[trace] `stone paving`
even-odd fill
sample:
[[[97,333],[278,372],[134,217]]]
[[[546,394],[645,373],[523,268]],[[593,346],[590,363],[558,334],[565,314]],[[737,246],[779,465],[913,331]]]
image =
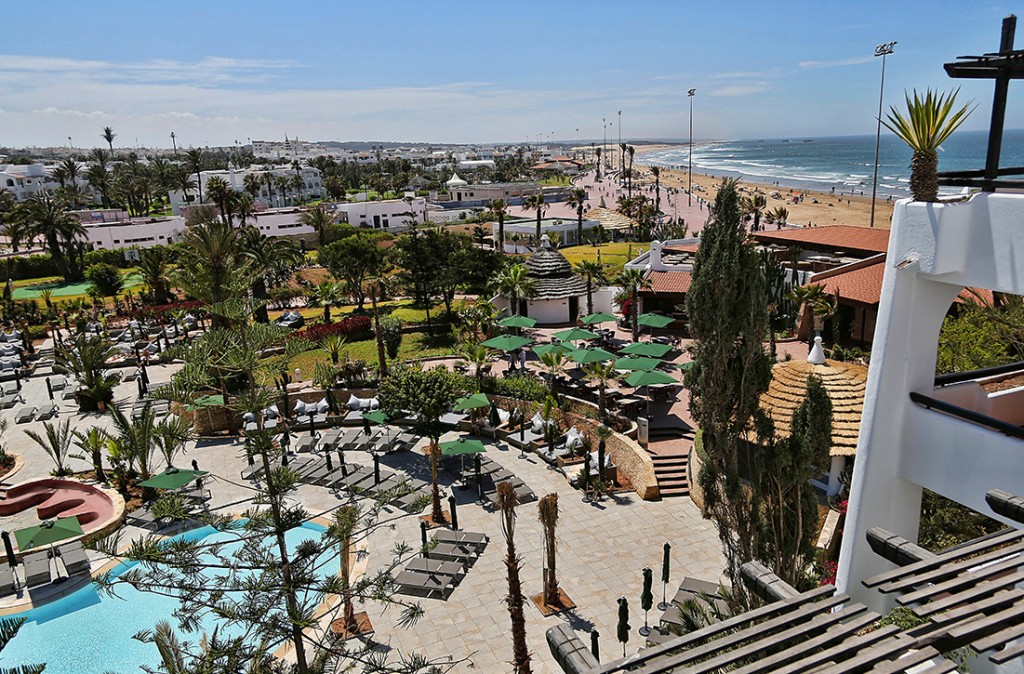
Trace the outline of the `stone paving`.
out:
[[[488,455],[517,475],[540,496],[553,492],[559,494],[558,571],[560,585],[578,606],[570,614],[545,618],[531,602],[526,606],[527,632],[536,672],[558,672],[545,641],[544,630],[560,621],[568,621],[587,643],[592,626],[601,632],[601,654],[604,661],[621,655],[621,645],[615,641],[616,599],[624,593],[630,600],[632,632],[627,651],[635,652],[643,641],[636,631],[644,622],[639,603],[643,567],[650,565],[658,578],[663,541],[669,540],[673,547],[670,591],[686,575],[712,580],[718,580],[724,564],[714,527],[687,498],[645,503],[633,493],[621,494],[593,504],[583,503],[580,493],[570,488],[564,477],[531,454],[520,460],[518,451],[502,442],[487,441]],[[425,616],[408,630],[397,626],[398,611],[370,604],[358,609],[368,611],[376,631],[374,639],[390,648],[464,660],[454,671],[508,672],[511,655],[510,622],[503,600],[506,590],[503,541],[498,514],[477,504],[472,493],[453,486],[454,476],[446,473],[441,477],[446,493],[456,495],[460,529],[487,533],[491,543],[447,600],[422,599]],[[216,477],[208,483],[213,494],[212,509],[224,512],[240,512],[248,506],[252,488],[238,477],[244,465],[241,441],[198,441],[175,464],[185,466],[194,458]],[[524,591],[532,595],[541,591],[542,538],[536,503],[520,505],[516,541],[523,560],[522,576]],[[396,511],[390,514],[398,518],[394,529],[380,528],[368,541],[366,560],[369,574],[389,564],[395,542],[419,545],[419,520]],[[14,425],[12,409],[0,413],[11,421],[6,436],[8,449],[23,456],[26,466],[8,481],[14,483],[47,476],[53,463],[25,434],[24,429],[42,430],[42,422]],[[311,513],[328,512],[345,499],[322,487],[302,485],[294,495]],[[427,460],[418,450],[384,456],[381,467],[403,470],[420,479],[429,479]],[[110,427],[110,416],[78,414],[72,401],[64,401],[57,420],[70,418],[74,428]],[[43,376],[27,380],[23,391],[28,404],[38,405],[48,400]],[[118,386],[116,400],[134,400],[137,384],[129,381]],[[150,367],[152,382],[166,381],[177,366]],[[347,458],[354,463],[371,463],[367,454],[350,453]],[[73,458],[70,463],[74,470],[88,470],[87,462]],[[139,531],[127,528],[127,536]],[[655,586],[660,601],[660,582]]]

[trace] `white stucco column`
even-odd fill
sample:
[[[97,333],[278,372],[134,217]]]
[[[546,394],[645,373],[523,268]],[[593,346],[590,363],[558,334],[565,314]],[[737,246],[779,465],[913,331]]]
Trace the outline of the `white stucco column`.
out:
[[[832,457],[827,490],[827,495],[831,497],[838,493],[841,487],[840,480],[841,475],[846,465],[846,456],[837,455]]]

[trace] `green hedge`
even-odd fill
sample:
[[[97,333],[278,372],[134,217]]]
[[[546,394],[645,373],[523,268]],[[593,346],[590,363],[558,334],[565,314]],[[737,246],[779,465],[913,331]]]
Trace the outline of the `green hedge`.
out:
[[[483,376],[480,381],[480,390],[485,393],[538,402],[543,402],[547,396],[549,391],[548,386],[543,382],[531,376],[512,375],[503,377]],[[471,386],[474,382],[474,378],[470,376],[466,378]]]
[[[60,272],[49,254],[38,254],[29,256],[9,258],[10,270],[10,277],[12,281],[25,280],[48,277],[59,276]],[[126,269],[135,266],[135,262],[124,258],[124,249],[108,250],[87,251],[83,256],[84,268],[101,263],[109,264],[121,269]]]

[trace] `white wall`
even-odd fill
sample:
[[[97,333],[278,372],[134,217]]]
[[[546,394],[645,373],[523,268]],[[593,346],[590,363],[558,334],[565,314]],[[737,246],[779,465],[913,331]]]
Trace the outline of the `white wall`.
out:
[[[108,250],[133,247],[146,248],[158,245],[165,245],[179,240],[185,228],[184,220],[180,218],[168,218],[150,222],[135,222],[99,225],[86,225],[87,239],[95,248]]]
[[[560,300],[542,300],[536,301],[532,300],[528,301],[528,309],[526,313],[530,317],[535,318],[540,325],[549,324],[567,323],[569,319],[569,299],[562,299]],[[585,297],[581,302],[581,316],[585,309]]]
[[[342,203],[336,205],[336,209],[347,214],[347,221],[355,227],[366,227],[383,230],[402,230],[410,227],[410,222],[423,223],[426,218],[426,200],[421,197],[408,202],[404,200],[368,201],[357,203]]]

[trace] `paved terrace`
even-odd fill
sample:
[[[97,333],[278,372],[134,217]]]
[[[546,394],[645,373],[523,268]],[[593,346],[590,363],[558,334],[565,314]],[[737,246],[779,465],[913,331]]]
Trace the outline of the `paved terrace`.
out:
[[[564,477],[531,454],[520,460],[518,450],[487,440],[489,456],[521,478],[539,496],[553,492],[559,494],[558,571],[560,585],[578,605],[571,614],[544,618],[531,601],[526,606],[527,632],[536,672],[561,672],[548,652],[544,635],[547,628],[565,620],[589,643],[588,633],[593,626],[600,631],[602,661],[621,656],[621,645],[615,641],[616,599],[624,593],[631,599],[633,629],[627,651],[636,652],[643,640],[635,631],[644,623],[639,604],[642,566],[652,566],[657,577],[664,540],[673,545],[671,593],[684,575],[717,581],[724,565],[714,526],[703,518],[688,498],[644,503],[632,492],[605,498],[601,503],[583,504],[580,493],[569,487]],[[506,592],[504,546],[498,514],[477,504],[471,492],[451,487],[455,476],[442,474],[445,492],[457,496],[460,529],[487,533],[491,543],[447,600],[422,599],[426,615],[409,630],[397,627],[398,611],[371,605],[356,608],[368,611],[376,631],[375,639],[389,648],[420,651],[430,656],[447,655],[467,661],[455,671],[507,672],[511,658],[510,622],[503,600]],[[212,509],[239,513],[247,507],[251,492],[238,477],[244,465],[240,441],[199,442],[190,444],[188,452],[175,462],[186,467],[193,458],[220,478],[207,482],[213,494]],[[516,541],[523,560],[522,577],[524,591],[531,595],[541,591],[542,535],[535,502],[520,507]],[[42,421],[16,426],[11,409],[1,413],[9,419],[8,449],[25,457],[25,467],[9,480],[15,483],[47,476],[53,462],[23,433],[27,428],[42,431]],[[378,530],[369,541],[367,560],[369,572],[388,564],[395,541],[419,545],[419,520],[408,515],[392,530]],[[422,443],[416,449],[384,457],[381,464],[429,481],[428,462],[419,450]],[[329,510],[343,501],[326,488],[302,485],[295,495],[313,513]],[[110,426],[110,416],[79,415],[72,401],[62,403],[58,419],[71,418],[73,427]],[[40,375],[26,382],[23,393],[29,405],[39,405],[47,400],[45,380]],[[149,367],[154,385],[167,380],[176,366]],[[131,401],[137,395],[135,382],[118,385],[116,400]],[[348,461],[370,465],[369,455],[349,452]],[[83,461],[70,460],[74,470],[87,470],[90,466]]]

